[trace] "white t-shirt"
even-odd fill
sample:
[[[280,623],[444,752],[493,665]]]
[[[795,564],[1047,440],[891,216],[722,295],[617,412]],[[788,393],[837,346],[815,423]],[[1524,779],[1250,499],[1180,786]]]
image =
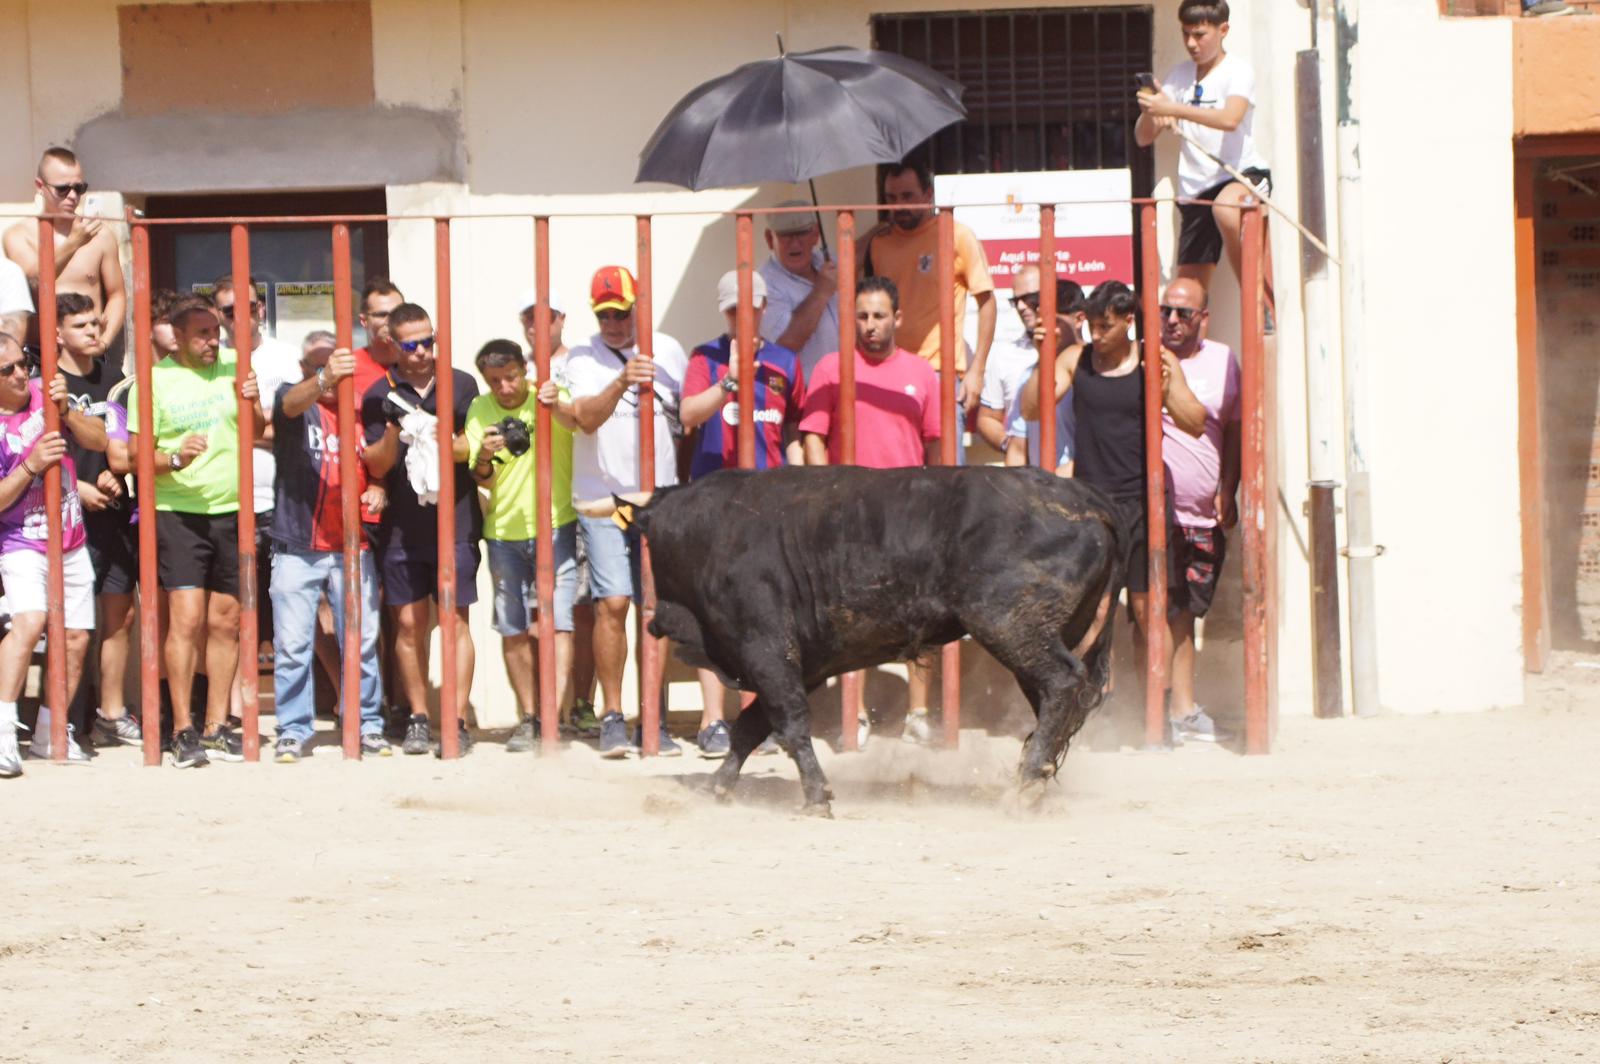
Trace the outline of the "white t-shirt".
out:
[[[639,437],[637,389],[628,389],[608,419],[594,433],[574,432],[573,455],[573,498],[580,511],[590,511],[598,503],[610,504],[612,494],[623,495],[639,491],[638,459]],[[688,360],[679,342],[660,332],[654,334],[656,486],[677,484],[675,441],[679,404]],[[588,343],[570,348],[565,369],[567,386],[573,400],[600,394],[621,372],[625,361],[638,353],[635,345],[619,353],[605,345],[597,333]]]
[[[810,296],[814,288],[814,283],[791,272],[776,259],[772,257],[758,269],[767,284],[768,300],[763,314],[760,331],[763,337],[774,344],[788,328],[794,312],[802,302]],[[809,382],[813,371],[822,358],[839,350],[838,298],[836,293],[828,302],[819,317],[817,326],[806,342],[796,352],[800,359],[805,380]],[[820,267],[823,260],[819,248],[814,253],[814,263]]]
[[[292,345],[272,337],[263,336],[251,352],[251,367],[256,376],[261,395],[270,406],[281,385],[297,383],[304,379],[300,350]],[[270,447],[256,447],[253,451],[253,476],[254,512],[261,513],[272,509],[275,504],[275,458]]]
[[[8,258],[0,255],[0,315],[8,315],[22,313],[31,314],[34,310],[34,304],[24,271],[20,266]]]
[[[1244,97],[1250,104],[1238,128],[1231,133],[1187,121],[1179,122],[1180,130],[1212,154],[1240,171],[1269,166],[1254,144],[1255,74],[1248,61],[1226,53],[1205,78],[1197,83],[1195,62],[1187,60],[1175,67],[1164,80],[1162,90],[1166,96],[1182,104],[1220,110],[1230,97]],[[1224,170],[1186,141],[1181,141],[1179,167],[1180,196],[1195,197],[1232,179]]]

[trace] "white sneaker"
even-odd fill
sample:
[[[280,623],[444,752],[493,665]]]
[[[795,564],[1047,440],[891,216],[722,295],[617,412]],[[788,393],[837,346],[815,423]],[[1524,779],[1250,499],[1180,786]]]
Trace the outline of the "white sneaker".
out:
[[[919,712],[911,712],[906,715],[901,738],[903,742],[912,743],[920,745],[928,745],[932,739],[932,735],[928,712],[924,710]]]
[[[52,751],[49,732],[41,727],[35,731],[29,746],[29,756],[35,759],[46,760],[51,759]],[[66,763],[86,765],[91,760],[75,740],[75,728],[70,723],[67,728],[67,752]]]
[[[867,711],[863,709],[858,713],[856,738],[857,742],[856,750],[860,751],[864,749],[870,736],[872,729],[871,721]]]
[[[1211,743],[1223,742],[1230,739],[1231,735],[1218,727],[1202,707],[1197,704],[1191,713],[1172,722],[1172,726],[1176,737],[1184,741]]]
[[[15,778],[23,775],[23,770],[16,730],[0,723],[0,778]]]

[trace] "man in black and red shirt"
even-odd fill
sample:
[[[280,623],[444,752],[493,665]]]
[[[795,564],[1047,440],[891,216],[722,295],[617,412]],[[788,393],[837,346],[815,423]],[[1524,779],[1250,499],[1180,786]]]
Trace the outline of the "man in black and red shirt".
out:
[[[278,471],[271,536],[274,542],[271,594],[276,615],[274,684],[278,733],[274,758],[280,763],[298,762],[313,731],[314,705],[313,682],[314,649],[319,603],[325,593],[332,606],[336,630],[342,648],[344,619],[343,522],[339,452],[341,444],[336,396],[338,383],[354,374],[357,362],[348,349],[336,349],[329,333],[314,333],[307,337],[302,360],[305,380],[281,386],[272,403],[273,445]],[[364,534],[360,561],[361,633],[361,725],[363,754],[387,757],[392,751],[383,734],[382,695],[377,652],[379,609],[376,570]],[[384,489],[368,485],[365,465],[355,463],[364,512],[383,509]],[[352,445],[363,446],[359,431]]]

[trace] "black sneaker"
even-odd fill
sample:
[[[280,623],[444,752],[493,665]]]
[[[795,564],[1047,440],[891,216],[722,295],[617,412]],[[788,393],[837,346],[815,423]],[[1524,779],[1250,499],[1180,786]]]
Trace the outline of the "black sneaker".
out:
[[[431,732],[429,718],[422,714],[414,714],[409,718],[402,744],[402,752],[407,755],[424,755],[430,752],[431,744]]]
[[[209,763],[209,759],[196,730],[191,727],[177,732],[173,739],[172,748],[174,765],[179,768],[202,767]]]
[[[665,757],[677,757],[682,755],[682,748],[670,737],[663,719],[660,725],[658,750],[656,756]],[[634,746],[642,751],[643,745],[642,724],[635,730],[634,741]]]
[[[242,740],[224,725],[216,731],[201,737],[200,741],[209,759],[227,762],[239,762],[243,760]]]
[[[539,736],[535,721],[530,717],[520,722],[513,731],[505,743],[505,752],[514,753],[526,752],[533,749]]]
[[[599,747],[600,757],[608,759],[625,759],[632,749],[623,716],[617,712],[611,712],[604,715],[600,720],[601,729]]]
[[[363,757],[390,757],[393,753],[393,746],[385,736],[379,733],[370,733],[361,735],[360,749]]]
[[[142,730],[139,722],[133,714],[125,711],[121,716],[114,718],[105,717],[97,711],[92,730],[92,736],[96,745],[109,746],[117,744],[135,746],[142,745]]]
[[[458,720],[458,757],[467,755],[472,749],[475,744],[475,740],[467,726],[464,720]]]
[[[724,721],[719,720],[714,722],[697,734],[696,743],[702,757],[708,759],[724,759],[730,751],[730,734],[728,726]]]
[[[401,744],[406,736],[410,720],[410,714],[408,708],[402,705],[385,704],[382,708],[382,718],[384,722],[384,737],[394,744]]]

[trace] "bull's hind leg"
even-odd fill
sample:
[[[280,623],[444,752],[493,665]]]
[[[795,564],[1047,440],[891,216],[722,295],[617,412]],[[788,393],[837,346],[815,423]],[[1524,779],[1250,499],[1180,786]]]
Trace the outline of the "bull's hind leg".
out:
[[[762,698],[758,697],[742,711],[732,726],[729,753],[713,777],[713,791],[719,799],[730,799],[743,765],[752,752],[765,741],[772,729]]]
[[[1012,672],[1036,713],[1037,726],[1025,743],[1019,773],[1024,784],[1053,777],[1071,735],[1075,733],[1088,712],[1079,692],[1095,683],[1092,668],[1066,648],[1055,634],[1043,629],[1031,629],[1019,634],[1013,628],[992,632],[973,630],[974,637]]]

